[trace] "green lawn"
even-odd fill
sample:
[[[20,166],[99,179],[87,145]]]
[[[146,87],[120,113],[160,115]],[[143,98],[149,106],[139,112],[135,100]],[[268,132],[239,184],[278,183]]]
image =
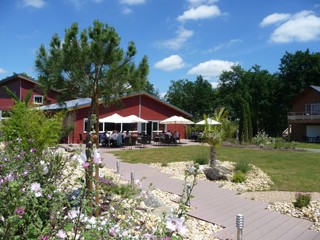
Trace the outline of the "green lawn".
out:
[[[320,144],[318,143],[304,143],[300,142],[298,143],[297,144],[297,148],[301,148],[312,149],[320,149]]]
[[[320,153],[301,152],[275,151],[255,149],[250,149],[225,147],[217,147],[217,159],[224,161],[234,161],[245,160],[259,167],[271,177],[275,184],[271,190],[290,191],[313,192],[320,192]],[[133,163],[156,163],[154,162],[166,163],[178,161],[188,161],[192,160],[204,152],[209,152],[209,147],[198,145],[200,146],[192,146],[144,149],[131,151],[113,151],[121,160]]]

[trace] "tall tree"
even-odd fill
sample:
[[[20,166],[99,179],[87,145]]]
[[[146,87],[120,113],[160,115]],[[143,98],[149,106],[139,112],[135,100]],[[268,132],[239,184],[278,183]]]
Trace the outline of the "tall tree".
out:
[[[101,100],[106,106],[123,95],[132,91],[144,89],[147,81],[147,77],[149,69],[147,57],[145,55],[137,68],[133,62],[133,58],[136,54],[136,50],[134,42],[129,42],[125,52],[120,46],[120,38],[113,27],[95,20],[93,26],[79,32],[79,28],[77,23],[72,24],[70,28],[65,31],[64,41],[62,42],[57,34],[54,34],[50,43],[50,49],[47,51],[44,45],[41,45],[37,54],[35,65],[39,75],[39,80],[46,90],[55,89],[61,91],[60,100],[67,100],[73,97],[80,97],[91,98],[91,102],[88,119],[86,138],[86,153],[90,166],[86,173],[86,182],[89,194],[92,194],[93,188],[92,180],[93,176],[93,140],[89,137],[93,126],[97,135],[99,132],[99,104]],[[98,187],[98,182],[96,178],[96,206],[99,206]],[[96,163],[95,175],[98,179],[99,171],[99,167]],[[95,137],[95,142],[97,148],[99,145],[99,138]],[[96,209],[97,216],[99,210]],[[92,201],[89,205],[92,207]]]
[[[214,103],[214,92],[210,83],[201,76],[197,76],[196,81],[192,82],[193,81],[185,80],[171,81],[171,84],[167,93],[164,98],[170,103],[192,114],[195,119],[202,119],[203,114],[208,114],[213,112],[215,108]]]

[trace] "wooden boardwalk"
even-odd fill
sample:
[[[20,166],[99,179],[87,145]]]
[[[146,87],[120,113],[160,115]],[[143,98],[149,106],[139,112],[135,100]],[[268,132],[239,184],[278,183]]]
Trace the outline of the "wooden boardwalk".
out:
[[[243,240],[320,240],[320,233],[308,229],[312,226],[312,222],[305,220],[292,217],[267,210],[266,211],[267,203],[245,199],[237,195],[235,191],[219,188],[218,184],[209,181],[199,180],[192,193],[191,205],[193,209],[189,213],[190,216],[222,226],[224,229],[218,232],[215,236],[219,239],[237,239],[236,218],[236,214],[244,214],[244,219]],[[131,164],[120,161],[120,173],[123,179],[130,181],[131,175],[131,171],[135,171],[135,179],[143,179],[142,186],[145,190],[151,184],[158,189],[180,195],[183,189],[183,181],[178,179],[173,178],[168,174],[162,173],[157,169],[153,168],[146,164]],[[119,161],[115,156],[101,149],[101,154],[106,167],[112,169],[116,169],[116,162]]]

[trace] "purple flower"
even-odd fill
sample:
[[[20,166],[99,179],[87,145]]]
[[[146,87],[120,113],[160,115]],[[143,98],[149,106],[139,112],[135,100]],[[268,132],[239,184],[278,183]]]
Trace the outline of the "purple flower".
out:
[[[4,177],[4,182],[11,182],[15,179],[14,178],[13,172],[9,172],[11,173],[7,174],[5,178]]]
[[[49,240],[49,237],[44,235],[42,235],[41,238],[41,240]]]
[[[35,153],[36,151],[36,149],[35,148],[31,148],[30,151],[31,153]]]
[[[22,215],[26,212],[25,211],[24,207],[21,207],[16,209],[16,214],[18,215]]]

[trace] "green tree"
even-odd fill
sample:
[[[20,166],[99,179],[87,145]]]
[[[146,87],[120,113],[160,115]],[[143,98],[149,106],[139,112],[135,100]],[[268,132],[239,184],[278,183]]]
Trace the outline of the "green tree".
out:
[[[195,119],[201,119],[204,113],[208,114],[214,111],[214,92],[211,85],[208,81],[203,79],[202,76],[198,76],[196,81],[192,82],[188,80],[171,81],[171,84],[167,93],[165,96],[166,101],[182,109],[187,112],[192,114]]]
[[[39,80],[46,90],[55,89],[60,91],[60,101],[67,100],[73,97],[80,97],[91,98],[91,102],[88,119],[88,124],[86,136],[86,153],[90,166],[87,171],[86,179],[89,194],[92,193],[93,186],[92,182],[93,172],[93,141],[90,137],[90,131],[94,125],[95,133],[99,133],[99,103],[101,102],[106,106],[118,99],[125,94],[145,88],[149,69],[147,57],[145,55],[137,67],[133,62],[133,58],[136,54],[136,48],[134,42],[129,42],[125,52],[120,46],[120,38],[113,27],[95,20],[93,26],[79,32],[79,28],[77,23],[72,24],[70,28],[65,31],[64,41],[62,42],[57,34],[54,34],[50,43],[50,49],[47,51],[44,45],[41,45],[37,54],[35,65],[39,75]],[[96,206],[98,206],[98,182],[96,178]],[[98,179],[99,171],[99,166],[96,164],[95,175]],[[99,139],[96,136],[95,143],[98,148]],[[92,208],[92,201],[90,204]],[[96,215],[98,215],[97,208]]]
[[[208,143],[210,146],[210,164],[209,162],[210,167],[216,167],[216,146],[220,144],[229,136],[230,132],[234,130],[230,129],[231,124],[228,118],[228,112],[223,107],[215,110],[213,115],[211,118],[221,123],[222,124],[216,125],[210,125],[207,120],[207,116],[205,113],[203,117],[204,117],[205,122],[204,135],[204,142]]]
[[[308,48],[306,51],[296,51],[294,54],[286,52],[282,58],[279,67],[279,76],[281,83],[281,89],[283,104],[285,104],[285,107],[290,108],[290,104],[294,97],[300,93],[310,85],[319,85],[320,73],[320,52],[312,53],[311,54]]]

